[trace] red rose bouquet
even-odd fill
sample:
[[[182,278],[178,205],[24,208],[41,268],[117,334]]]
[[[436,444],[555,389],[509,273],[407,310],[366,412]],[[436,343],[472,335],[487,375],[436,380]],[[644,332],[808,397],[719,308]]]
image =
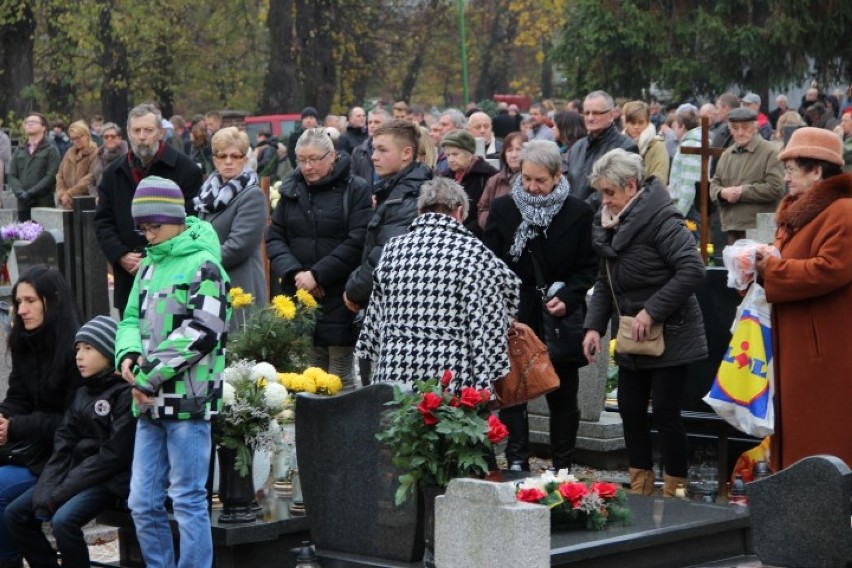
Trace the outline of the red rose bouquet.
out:
[[[555,474],[546,471],[541,477],[525,479],[517,484],[516,497],[518,501],[544,505],[551,509],[551,524],[555,527],[583,526],[591,530],[602,530],[608,522],[628,522],[630,518],[630,511],[626,506],[626,492],[615,483],[597,482],[590,483],[578,481],[564,469]]]
[[[404,393],[399,386],[394,386],[394,400],[387,404],[396,406],[397,410],[391,415],[389,427],[376,437],[391,449],[393,463],[403,472],[399,478],[400,485],[396,493],[396,503],[400,504],[416,491],[418,483],[446,488],[452,478],[485,475],[488,470],[486,456],[493,446],[508,435],[506,427],[487,409],[492,395],[487,389],[462,388],[458,394],[447,388],[452,380],[451,372],[446,371],[440,382],[436,379],[415,382],[413,391]]]

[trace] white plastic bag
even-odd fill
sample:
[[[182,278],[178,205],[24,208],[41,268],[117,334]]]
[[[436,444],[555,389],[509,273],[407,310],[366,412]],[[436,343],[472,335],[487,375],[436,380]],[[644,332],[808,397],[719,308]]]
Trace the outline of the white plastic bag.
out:
[[[780,252],[774,247],[749,239],[741,239],[730,245],[726,246],[723,250],[723,263],[728,272],[727,287],[739,290],[745,290],[754,281],[755,271],[755,261],[758,250],[765,254],[770,254],[780,258]]]
[[[766,300],[765,291],[759,284],[754,283],[739,306],[731,331],[733,335],[728,348],[725,353],[710,391],[703,399],[721,417],[734,427],[759,439],[774,433],[774,384],[770,305]]]

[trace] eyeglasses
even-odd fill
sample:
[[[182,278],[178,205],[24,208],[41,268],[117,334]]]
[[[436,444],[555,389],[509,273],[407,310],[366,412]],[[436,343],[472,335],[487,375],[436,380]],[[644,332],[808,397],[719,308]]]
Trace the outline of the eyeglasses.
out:
[[[245,158],[245,154],[237,153],[231,153],[227,154],[216,154],[215,157],[216,159],[224,162],[229,160],[233,161],[237,161],[241,160]]]
[[[318,158],[303,158],[305,159],[300,158],[296,160],[299,166],[313,166],[319,163],[327,157],[331,152],[329,151],[324,154]]]
[[[144,237],[149,233],[155,234],[161,229],[162,225],[160,224],[151,224],[144,227],[138,227],[135,231],[137,234]]]
[[[105,140],[113,140],[118,138],[118,135],[114,134],[106,134],[101,137]]]
[[[601,116],[611,112],[612,110],[611,108],[609,109],[597,111],[591,110],[584,111],[582,114],[585,116]]]
[[[796,173],[802,171],[798,168],[787,166],[785,166],[784,170],[785,176],[791,176]]]

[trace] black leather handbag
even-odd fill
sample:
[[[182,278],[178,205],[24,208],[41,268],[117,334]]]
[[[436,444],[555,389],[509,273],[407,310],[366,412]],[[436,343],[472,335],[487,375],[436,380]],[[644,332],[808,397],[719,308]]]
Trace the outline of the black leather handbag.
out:
[[[42,442],[35,440],[21,440],[10,443],[0,446],[0,466],[7,465],[14,465],[24,467],[28,467],[46,458],[49,450]]]

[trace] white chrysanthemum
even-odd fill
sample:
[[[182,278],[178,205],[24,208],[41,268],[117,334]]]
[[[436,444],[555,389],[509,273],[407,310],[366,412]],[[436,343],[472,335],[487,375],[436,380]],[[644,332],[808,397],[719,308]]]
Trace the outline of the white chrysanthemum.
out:
[[[231,405],[235,402],[236,392],[235,388],[228,382],[223,382],[223,391],[222,400],[223,404],[227,405]]]
[[[556,481],[560,483],[576,482],[577,481],[574,475],[570,473],[570,469],[560,469],[557,473],[556,477]]]
[[[518,486],[520,490],[527,489],[536,489],[544,492],[546,483],[542,477],[529,477],[520,482]]]
[[[266,362],[259,362],[251,370],[250,378],[255,381],[261,378],[265,379],[269,382],[272,383],[277,381],[277,375],[274,366]]]
[[[268,407],[272,409],[277,409],[282,407],[286,401],[289,394],[286,388],[278,382],[269,382],[263,392],[265,402]]]
[[[295,418],[295,414],[293,409],[288,408],[281,411],[276,417],[277,419],[287,423],[292,422]]]

